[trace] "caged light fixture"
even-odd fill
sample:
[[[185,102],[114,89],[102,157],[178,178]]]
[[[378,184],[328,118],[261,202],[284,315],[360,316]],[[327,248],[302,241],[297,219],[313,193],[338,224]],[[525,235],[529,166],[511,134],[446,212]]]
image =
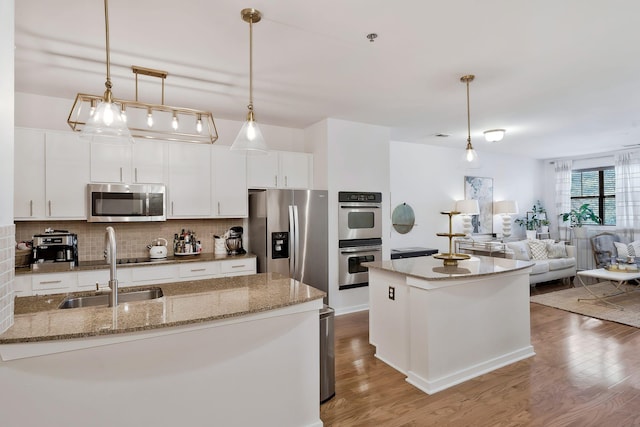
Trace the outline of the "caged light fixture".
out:
[[[248,111],[245,122],[232,145],[230,150],[245,150],[252,153],[261,154],[267,152],[267,145],[255,120],[253,105],[253,62],[252,58],[253,46],[253,24],[261,21],[261,12],[252,8],[246,8],[241,11],[241,16],[244,21],[249,23],[250,44],[249,55],[249,98]]]
[[[475,168],[479,167],[479,161],[477,153],[474,149],[471,143],[470,126],[470,116],[469,87],[469,83],[473,81],[475,77],[474,75],[465,75],[460,78],[460,82],[466,83],[467,107],[467,113],[468,135],[466,148],[465,155],[465,159],[468,163],[468,167]]]
[[[108,0],[104,0],[105,10],[107,79],[105,85],[107,89],[103,96],[78,93],[69,115],[67,122],[74,131],[79,131],[83,137],[88,137],[95,141],[133,143],[132,137],[199,143],[214,143],[218,137],[212,113],[189,108],[168,106],[164,104],[164,85],[168,72],[136,66],[131,67],[135,77],[135,101],[113,98],[111,91],[109,41]],[[162,95],[160,104],[145,103],[138,100],[138,78],[139,74],[162,79]]]

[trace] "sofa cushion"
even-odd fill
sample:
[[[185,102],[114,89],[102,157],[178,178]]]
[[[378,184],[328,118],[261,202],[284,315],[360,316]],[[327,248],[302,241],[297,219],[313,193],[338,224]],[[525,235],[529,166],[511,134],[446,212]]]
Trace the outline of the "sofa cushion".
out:
[[[537,260],[532,267],[532,270],[530,274],[540,274],[549,272],[549,260]]]
[[[543,260],[548,258],[547,250],[546,247],[546,243],[540,240],[529,240],[528,243],[533,260]]]
[[[546,246],[548,258],[565,258],[568,256],[565,244],[562,242],[558,243],[554,243],[548,242]]]
[[[557,258],[555,259],[548,259],[548,267],[549,271],[553,271],[560,270],[573,267],[577,264],[575,258]]]
[[[517,241],[515,242],[508,242],[507,245],[508,248],[513,251],[515,259],[518,260],[527,261],[531,260],[531,256],[529,250],[529,246],[527,241]]]
[[[626,258],[630,256],[640,256],[640,241],[635,241],[629,244],[618,242],[614,242],[615,247],[617,252],[617,256],[620,258]]]

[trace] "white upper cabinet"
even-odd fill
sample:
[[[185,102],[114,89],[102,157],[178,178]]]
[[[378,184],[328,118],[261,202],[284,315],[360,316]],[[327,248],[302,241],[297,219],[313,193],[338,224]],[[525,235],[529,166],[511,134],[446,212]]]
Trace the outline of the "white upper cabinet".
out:
[[[304,189],[311,188],[312,184],[311,180],[312,172],[312,154],[296,152],[269,151],[266,155],[247,155],[247,182],[248,188],[281,188]]]
[[[167,182],[166,173],[168,143],[163,141],[155,140],[136,140],[132,147],[132,167],[131,171],[133,183],[163,183]]]
[[[241,151],[231,151],[227,146],[218,146],[214,145],[212,148],[212,158],[211,165],[213,184],[213,192],[212,196],[214,217],[246,217],[248,214],[248,203],[246,170],[246,154]]]
[[[47,218],[67,219],[86,219],[86,187],[90,177],[90,143],[79,139],[77,133],[71,132],[51,132],[47,131],[45,137],[45,184],[46,204],[45,209]]]
[[[211,203],[211,146],[207,144],[179,143],[169,143],[169,149],[168,212],[167,218],[204,218],[212,216]]]
[[[40,219],[45,217],[45,132],[40,130],[15,128],[14,159],[14,219],[19,220]]]
[[[132,183],[162,183],[166,182],[165,173],[167,143],[159,140],[137,140],[132,144],[111,144],[100,142],[91,143],[91,182]]]

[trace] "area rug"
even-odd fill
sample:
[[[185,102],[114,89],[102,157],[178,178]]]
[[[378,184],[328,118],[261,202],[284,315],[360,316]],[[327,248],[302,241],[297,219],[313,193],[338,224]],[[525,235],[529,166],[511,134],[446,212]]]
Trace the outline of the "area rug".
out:
[[[635,286],[631,287],[633,292],[606,299],[623,307],[623,310],[611,306],[599,301],[578,301],[578,298],[593,298],[583,286],[579,285],[578,287],[532,296],[530,297],[530,301],[536,303],[604,320],[607,320],[640,328],[640,290],[637,290]],[[597,295],[605,295],[615,293],[615,288],[611,284],[603,282],[594,284],[587,286]]]

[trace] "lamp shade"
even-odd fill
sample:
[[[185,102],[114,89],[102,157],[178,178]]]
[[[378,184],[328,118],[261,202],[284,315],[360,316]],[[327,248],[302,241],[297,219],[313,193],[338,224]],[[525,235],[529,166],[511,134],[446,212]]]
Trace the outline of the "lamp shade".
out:
[[[460,212],[461,214],[474,215],[479,214],[479,205],[478,200],[464,199],[466,200],[462,200],[456,201],[455,207],[455,211]]]
[[[231,147],[231,150],[244,150],[257,153],[266,153],[268,149],[266,143],[258,126],[254,120],[247,120],[243,125],[234,142]]]
[[[517,214],[519,211],[517,201],[511,200],[504,200],[495,202],[494,210],[495,208],[495,214]]]

